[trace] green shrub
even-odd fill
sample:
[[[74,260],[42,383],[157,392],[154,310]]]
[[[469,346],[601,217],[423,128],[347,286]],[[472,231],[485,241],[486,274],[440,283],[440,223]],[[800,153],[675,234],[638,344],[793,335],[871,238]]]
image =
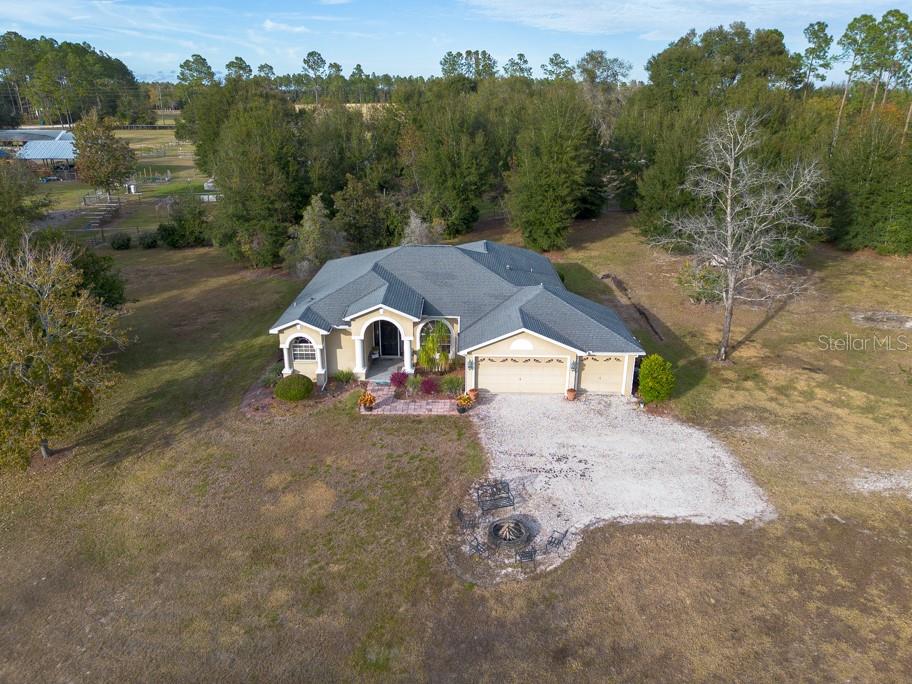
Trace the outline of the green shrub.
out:
[[[284,364],[280,362],[276,362],[267,370],[262,379],[263,385],[267,387],[275,387],[276,385],[282,377],[282,373],[284,366]]]
[[[158,247],[158,235],[153,232],[147,232],[139,235],[138,242],[139,246],[144,249],[152,249]]]
[[[449,395],[455,396],[461,394],[464,390],[464,378],[458,375],[447,375],[442,378],[440,384],[443,392]]]
[[[894,254],[906,256],[912,254],[912,224],[898,220],[891,220],[882,224],[883,241],[881,246],[878,248],[878,252],[885,254]]]
[[[201,202],[193,195],[179,197],[171,209],[171,221],[158,225],[158,236],[161,242],[169,247],[177,249],[204,246],[208,244],[208,225],[206,217],[206,211]]]
[[[408,378],[406,382],[406,387],[410,395],[411,394],[417,394],[421,389],[422,378],[416,374],[411,374]]]
[[[119,271],[114,269],[114,261],[112,257],[107,255],[100,255],[91,250],[80,247],[74,260],[74,266],[82,272],[82,285],[96,297],[111,307],[122,305],[125,301],[125,286]]]
[[[692,301],[698,303],[718,303],[721,299],[720,293],[722,289],[722,276],[720,272],[708,267],[697,268],[688,262],[677,275],[677,283]]]
[[[353,371],[346,369],[342,369],[337,371],[332,375],[333,379],[342,384],[347,384],[354,379],[354,375]]]
[[[299,374],[292,374],[281,379],[276,383],[274,391],[275,397],[287,401],[299,401],[310,397],[314,388],[314,382],[309,378]]]
[[[130,249],[132,241],[131,236],[123,232],[118,232],[113,235],[110,240],[110,245],[113,250],[126,250]]]
[[[639,372],[639,395],[644,402],[648,403],[666,400],[670,397],[674,389],[676,381],[672,364],[656,353],[645,357],[641,364]]]

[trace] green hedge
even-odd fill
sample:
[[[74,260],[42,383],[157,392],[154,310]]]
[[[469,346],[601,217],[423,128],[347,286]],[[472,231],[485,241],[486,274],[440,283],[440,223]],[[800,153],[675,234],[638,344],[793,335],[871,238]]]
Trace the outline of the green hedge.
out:
[[[312,380],[305,376],[297,374],[293,374],[279,380],[275,385],[274,394],[276,398],[288,401],[299,401],[310,397],[313,392],[314,384]]]

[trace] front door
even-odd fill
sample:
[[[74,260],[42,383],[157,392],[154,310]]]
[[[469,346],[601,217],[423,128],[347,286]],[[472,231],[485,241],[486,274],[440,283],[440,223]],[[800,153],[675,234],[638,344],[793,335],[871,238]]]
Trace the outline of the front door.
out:
[[[400,355],[400,336],[398,328],[393,324],[387,321],[379,321],[380,351],[381,356],[392,357],[396,357]]]

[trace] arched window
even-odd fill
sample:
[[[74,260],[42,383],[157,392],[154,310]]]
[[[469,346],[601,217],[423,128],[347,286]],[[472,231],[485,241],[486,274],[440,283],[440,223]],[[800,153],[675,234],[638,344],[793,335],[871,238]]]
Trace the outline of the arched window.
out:
[[[421,348],[425,348],[427,340],[432,340],[432,345],[436,342],[436,352],[443,353],[449,358],[451,350],[451,335],[449,327],[441,321],[430,321],[422,326],[420,334],[420,340]]]
[[[312,361],[316,360],[316,353],[314,345],[308,338],[302,337],[298,337],[293,340],[291,346],[292,358],[296,361]]]

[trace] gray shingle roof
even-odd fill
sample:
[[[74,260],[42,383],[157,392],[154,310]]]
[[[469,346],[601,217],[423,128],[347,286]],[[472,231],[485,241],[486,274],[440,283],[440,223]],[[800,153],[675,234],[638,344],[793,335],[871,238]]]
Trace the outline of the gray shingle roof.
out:
[[[459,349],[465,350],[524,328],[582,352],[607,353],[643,353],[641,347],[614,311],[566,290],[548,258],[531,251],[487,241],[480,241],[458,246],[404,246],[332,260],[323,267],[273,325],[273,332],[299,320],[327,331],[332,327],[348,328],[348,318],[377,306],[392,308],[416,319],[426,316],[458,316],[460,320]]]

